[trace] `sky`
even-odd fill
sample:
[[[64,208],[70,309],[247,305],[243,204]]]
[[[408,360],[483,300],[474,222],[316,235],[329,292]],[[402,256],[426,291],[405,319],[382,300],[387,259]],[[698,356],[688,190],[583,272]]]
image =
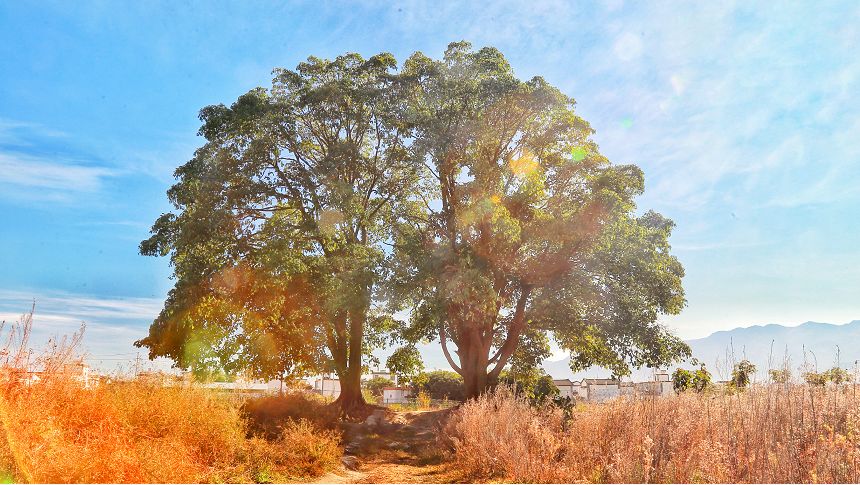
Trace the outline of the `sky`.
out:
[[[171,209],[165,195],[174,171],[200,146],[198,112],[205,105],[230,102],[256,86],[269,86],[273,67],[292,68],[309,56],[330,58],[346,52],[391,52],[401,61],[415,51],[439,58],[449,42],[462,40],[502,50],[521,79],[539,75],[577,100],[577,112],[594,126],[601,151],[616,163],[636,163],[645,171],[647,192],[639,199],[640,210],[653,209],[676,221],[672,250],[685,266],[686,309],[662,321],[684,339],[702,337],[719,330],[758,324],[843,323],[860,318],[860,216],[860,55],[860,5],[853,2],[633,2],[614,0],[599,2],[320,2],[0,2],[0,320],[13,321],[36,301],[35,337],[65,333],[86,322],[85,348],[96,365],[129,365],[138,352],[131,343],[144,335],[172,285],[167,259],[139,256],[137,247],[155,218]]]

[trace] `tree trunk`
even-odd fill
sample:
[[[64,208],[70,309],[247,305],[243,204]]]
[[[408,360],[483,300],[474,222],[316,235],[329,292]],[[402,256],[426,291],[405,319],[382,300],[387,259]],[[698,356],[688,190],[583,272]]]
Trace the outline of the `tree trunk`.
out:
[[[487,390],[489,382],[488,377],[488,349],[486,351],[477,331],[467,333],[463,342],[458,343],[458,352],[461,360],[460,373],[464,380],[465,392],[465,397],[467,400],[477,398]]]
[[[339,377],[341,386],[340,394],[333,404],[338,407],[341,415],[351,417],[360,415],[368,405],[364,399],[361,390],[361,379],[362,367],[361,363],[364,326],[366,316],[361,312],[350,313],[349,332],[349,346],[345,372]]]
[[[352,372],[351,368],[340,382],[341,388],[339,397],[334,401],[333,405],[339,408],[339,413],[343,416],[352,417],[360,414],[367,405],[361,392],[360,367],[358,372]]]
[[[491,338],[482,334],[478,329],[478,325],[460,325],[464,330],[459,333],[460,337],[456,343],[458,347],[457,352],[460,358],[460,367],[456,366],[448,352],[444,340],[446,336],[443,325],[440,329],[440,337],[443,341],[443,351],[454,369],[464,378],[465,396],[467,400],[476,398],[494,387],[501,371],[507,364],[519,343],[519,339],[525,325],[525,306],[531,291],[531,286],[524,286],[518,298],[514,314],[505,341],[492,358],[489,354],[491,347]],[[494,363],[493,369],[489,368]]]

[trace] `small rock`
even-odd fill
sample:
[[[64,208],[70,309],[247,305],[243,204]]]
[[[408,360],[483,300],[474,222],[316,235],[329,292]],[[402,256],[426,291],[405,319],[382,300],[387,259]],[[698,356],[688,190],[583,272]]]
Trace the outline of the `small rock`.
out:
[[[357,470],[359,466],[359,461],[357,457],[350,455],[344,455],[341,459],[342,464],[346,468],[353,471]]]
[[[384,422],[385,418],[385,412],[382,410],[377,410],[372,413],[364,422],[365,425],[369,427],[375,427]]]
[[[408,444],[395,441],[392,442],[388,444],[388,448],[392,449],[401,450],[401,451],[405,450],[409,448]]]

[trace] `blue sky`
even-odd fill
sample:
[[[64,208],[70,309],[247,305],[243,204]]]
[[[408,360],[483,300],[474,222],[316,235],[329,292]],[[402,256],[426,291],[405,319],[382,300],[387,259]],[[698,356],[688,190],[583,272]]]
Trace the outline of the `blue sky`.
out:
[[[639,206],[655,209],[677,221],[673,249],[686,267],[687,310],[664,321],[684,338],[702,337],[717,330],[764,323],[798,324],[808,320],[842,323],[860,318],[860,216],[860,55],[860,7],[854,2],[529,2],[482,5],[460,2],[267,3],[263,2],[22,2],[0,2],[0,319],[13,320],[37,299],[37,335],[66,332],[84,320],[88,323],[86,347],[102,363],[121,362],[136,353],[130,343],[142,335],[172,284],[167,260],[138,256],[136,247],[157,215],[169,209],[165,195],[174,168],[188,159],[199,144],[197,111],[206,104],[229,103],[252,87],[269,84],[273,67],[292,67],[308,56],[332,57],[351,50],[367,55],[389,50],[401,61],[417,49],[437,58],[449,42],[463,39],[500,48],[521,78],[539,75],[577,99],[579,113],[593,124],[602,151],[614,162],[639,164],[645,171],[647,187]]]

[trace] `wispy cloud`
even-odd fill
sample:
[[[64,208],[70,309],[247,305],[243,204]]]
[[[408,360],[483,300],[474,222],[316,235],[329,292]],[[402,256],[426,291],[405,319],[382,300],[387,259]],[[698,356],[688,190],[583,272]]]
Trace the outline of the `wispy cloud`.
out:
[[[0,310],[8,312],[15,310],[17,315],[26,310],[35,302],[37,313],[47,319],[51,315],[66,321],[105,322],[109,321],[152,320],[158,313],[162,304],[162,300],[157,298],[108,298],[64,292],[34,293],[15,290],[0,290]]]
[[[120,175],[117,169],[97,164],[83,156],[77,155],[68,138],[67,133],[36,123],[0,118],[0,183],[4,190],[0,193],[0,197],[26,201],[57,201],[68,202],[83,194],[94,194],[102,190],[106,179]]]
[[[35,197],[62,198],[75,193],[97,192],[101,188],[105,178],[117,175],[115,170],[103,167],[89,166],[73,161],[56,161],[34,156],[4,152],[0,152],[0,183],[16,192],[26,192],[33,191]]]
[[[40,124],[27,121],[15,120],[4,118],[0,118],[0,145],[30,146],[34,143],[30,140],[34,134],[40,137],[57,138],[63,138],[69,135],[62,131],[50,128]]]
[[[35,301],[34,323],[30,344],[38,350],[50,337],[68,335],[85,325],[83,346],[80,350],[86,354],[89,362],[105,370],[113,369],[118,363],[128,365],[139,353],[145,358],[146,352],[135,348],[132,343],[146,335],[148,324],[159,314],[163,301],[157,298],[137,298],[103,297],[65,292],[34,292],[15,290],[0,290],[0,320],[10,324],[19,320],[23,313],[28,312]],[[169,368],[170,363],[162,359],[155,365],[163,369]]]

